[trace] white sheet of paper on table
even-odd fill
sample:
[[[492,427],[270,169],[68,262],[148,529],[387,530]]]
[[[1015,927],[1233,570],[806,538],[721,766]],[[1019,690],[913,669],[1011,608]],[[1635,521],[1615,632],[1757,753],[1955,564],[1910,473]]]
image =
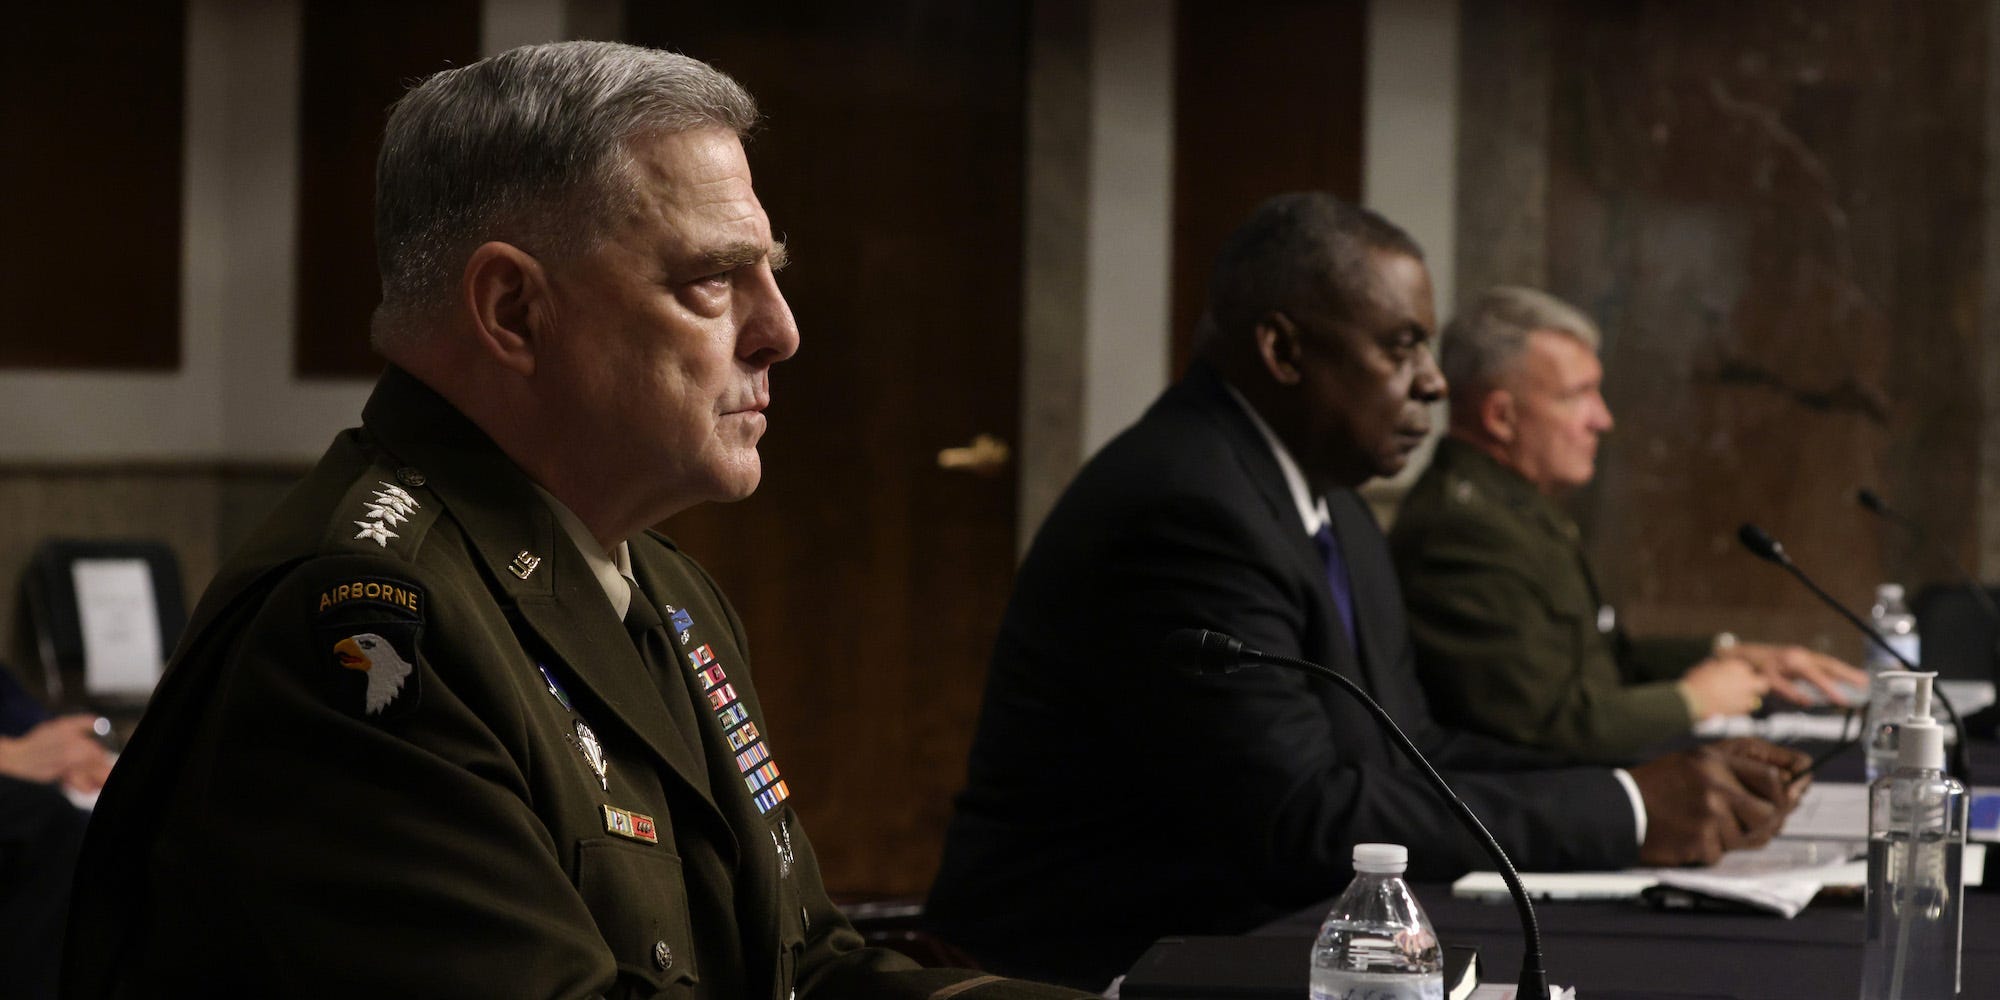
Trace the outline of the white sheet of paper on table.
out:
[[[153,689],[163,664],[156,599],[149,566],[144,559],[79,559],[71,566],[84,654],[84,682],[90,695],[144,695]]]

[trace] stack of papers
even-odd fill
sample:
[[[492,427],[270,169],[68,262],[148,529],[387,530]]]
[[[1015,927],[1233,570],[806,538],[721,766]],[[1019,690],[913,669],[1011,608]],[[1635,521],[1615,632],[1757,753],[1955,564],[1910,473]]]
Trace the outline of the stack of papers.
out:
[[[1864,843],[1867,835],[1868,786],[1856,783],[1816,783],[1810,786],[1778,836],[1787,839],[1840,840]],[[1975,786],[1970,792],[1968,842],[2000,842],[2000,787]]]
[[[1867,696],[1865,690],[1853,693],[1854,710],[1852,716],[1829,706],[1816,711],[1778,711],[1765,716],[1720,716],[1707,719],[1695,725],[1694,734],[1705,738],[1754,736],[1780,743],[1803,741],[1840,742],[1856,737],[1863,724],[1860,703]],[[1937,682],[1937,686],[1950,700],[1962,717],[1995,703],[1996,686],[1990,681],[1946,680]],[[1956,734],[1948,725],[1944,733],[1947,744],[1955,742]]]
[[[1715,865],[1699,868],[1632,869],[1620,872],[1576,873],[1524,873],[1519,877],[1530,896],[1544,900],[1640,899],[1659,887],[1696,894],[1708,900],[1794,917],[1825,887],[1861,887],[1866,881],[1865,844],[1857,840],[1778,839],[1763,848],[1731,852]],[[1505,901],[1510,895],[1497,872],[1473,872],[1453,883],[1454,897]],[[1985,865],[1985,844],[1968,844],[1963,873],[1968,886],[1980,885]]]

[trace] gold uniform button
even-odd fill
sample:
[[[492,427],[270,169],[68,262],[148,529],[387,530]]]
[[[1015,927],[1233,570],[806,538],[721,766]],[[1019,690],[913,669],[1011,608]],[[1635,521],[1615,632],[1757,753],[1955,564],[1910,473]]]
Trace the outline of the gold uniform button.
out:
[[[673,963],[673,954],[671,948],[665,941],[656,941],[653,951],[653,959],[659,970],[664,972],[670,969]]]

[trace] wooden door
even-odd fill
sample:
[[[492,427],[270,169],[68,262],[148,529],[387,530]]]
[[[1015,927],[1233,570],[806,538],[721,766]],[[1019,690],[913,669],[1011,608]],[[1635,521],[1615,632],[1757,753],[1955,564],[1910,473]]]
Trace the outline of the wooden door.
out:
[[[757,96],[769,124],[747,147],[758,194],[795,261],[780,278],[803,333],[799,355],[775,369],[761,489],[742,504],[696,508],[663,527],[712,571],[747,622],[757,683],[775,732],[772,744],[797,809],[816,840],[829,888],[846,894],[921,894],[935,871],[952,794],[959,788],[992,638],[1012,580],[1015,488],[1012,462],[990,477],[939,469],[938,452],[986,433],[1012,442],[1018,417],[1026,12],[1024,2],[876,0],[859,4],[626,5],[628,39],[701,57],[736,77]]]

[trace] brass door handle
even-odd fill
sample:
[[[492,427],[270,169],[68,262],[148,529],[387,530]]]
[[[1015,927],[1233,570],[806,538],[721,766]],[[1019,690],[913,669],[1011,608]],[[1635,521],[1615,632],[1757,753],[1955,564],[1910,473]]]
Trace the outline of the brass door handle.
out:
[[[982,475],[994,475],[1004,468],[1010,458],[1011,450],[1007,443],[990,434],[979,433],[968,445],[941,449],[936,457],[939,469],[964,471]]]

